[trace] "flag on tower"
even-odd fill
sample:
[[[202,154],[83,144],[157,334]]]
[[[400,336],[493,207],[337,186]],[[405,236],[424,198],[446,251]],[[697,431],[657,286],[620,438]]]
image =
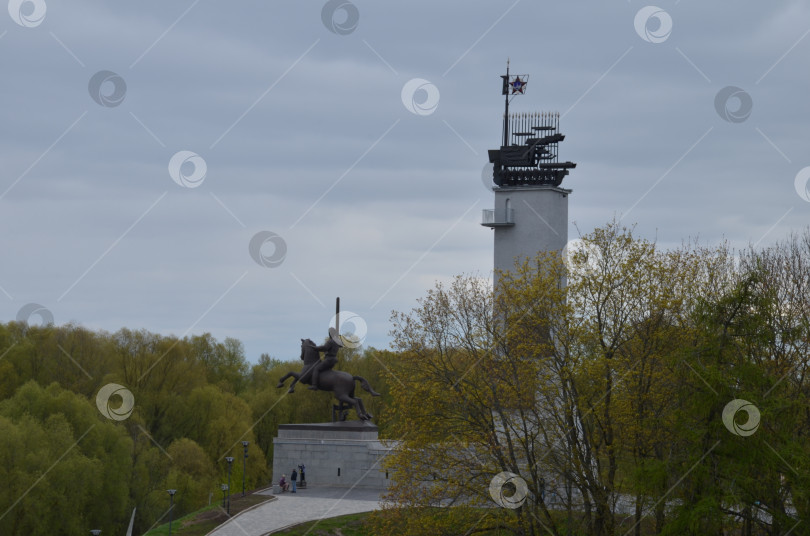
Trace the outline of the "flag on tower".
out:
[[[516,75],[510,83],[511,90],[511,94],[525,94],[526,86],[528,82],[528,75]]]
[[[525,94],[526,87],[528,83],[528,75],[518,75],[512,76],[506,75],[502,75],[502,95],[506,95]]]

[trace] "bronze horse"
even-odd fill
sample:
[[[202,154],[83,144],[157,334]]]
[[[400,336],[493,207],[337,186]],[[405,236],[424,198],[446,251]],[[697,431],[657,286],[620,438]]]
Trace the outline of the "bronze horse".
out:
[[[362,388],[374,396],[381,396],[372,389],[367,380],[359,376],[354,376],[346,372],[330,369],[319,372],[317,390],[331,391],[337,400],[353,407],[361,420],[370,420],[374,417],[367,412],[361,399],[355,396],[355,381],[360,381]],[[307,385],[311,383],[312,369],[321,362],[319,353],[315,344],[311,339],[301,339],[301,359],[304,363],[300,373],[290,371],[282,377],[277,385],[278,389],[283,387],[285,381],[291,376],[295,378],[287,392],[294,393],[294,387],[297,381]]]

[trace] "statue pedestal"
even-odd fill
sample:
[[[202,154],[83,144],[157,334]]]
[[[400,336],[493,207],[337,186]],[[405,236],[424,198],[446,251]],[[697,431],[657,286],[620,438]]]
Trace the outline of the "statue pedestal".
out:
[[[378,439],[378,429],[376,425],[363,421],[345,421],[331,423],[281,424],[274,442],[272,483],[276,484],[284,473],[289,481],[292,469],[303,463],[306,467],[305,474],[308,487],[328,486],[349,488],[353,487],[386,490],[389,481],[381,462],[391,449]]]

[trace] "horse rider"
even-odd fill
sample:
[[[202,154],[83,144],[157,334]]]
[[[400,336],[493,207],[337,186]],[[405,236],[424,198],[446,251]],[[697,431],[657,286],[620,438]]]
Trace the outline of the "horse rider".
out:
[[[340,334],[334,327],[330,327],[328,332],[329,336],[324,345],[314,347],[318,352],[325,352],[324,358],[313,368],[312,373],[311,383],[308,389],[314,390],[318,390],[318,377],[320,372],[332,369],[338,360],[337,355],[339,350],[343,345]]]

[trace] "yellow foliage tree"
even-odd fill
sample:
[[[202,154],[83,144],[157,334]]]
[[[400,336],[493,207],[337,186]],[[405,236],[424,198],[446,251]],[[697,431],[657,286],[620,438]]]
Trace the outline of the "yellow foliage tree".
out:
[[[684,379],[682,357],[696,337],[691,318],[699,299],[720,295],[730,282],[727,249],[708,250],[689,245],[671,252],[659,252],[653,243],[633,237],[632,231],[614,222],[583,237],[583,245],[564,259],[551,252],[516,264],[513,270],[498,275],[499,288],[492,290],[487,279],[457,276],[449,285],[437,284],[411,313],[394,313],[392,334],[397,357],[391,369],[391,391],[397,413],[399,446],[387,461],[395,476],[386,507],[372,519],[381,530],[400,525],[402,534],[457,534],[485,533],[500,530],[515,534],[569,534],[574,531],[607,536],[621,528],[640,534],[644,511],[655,510],[654,531],[664,528],[666,503],[659,499],[673,482],[668,466],[677,437],[678,390]]]

